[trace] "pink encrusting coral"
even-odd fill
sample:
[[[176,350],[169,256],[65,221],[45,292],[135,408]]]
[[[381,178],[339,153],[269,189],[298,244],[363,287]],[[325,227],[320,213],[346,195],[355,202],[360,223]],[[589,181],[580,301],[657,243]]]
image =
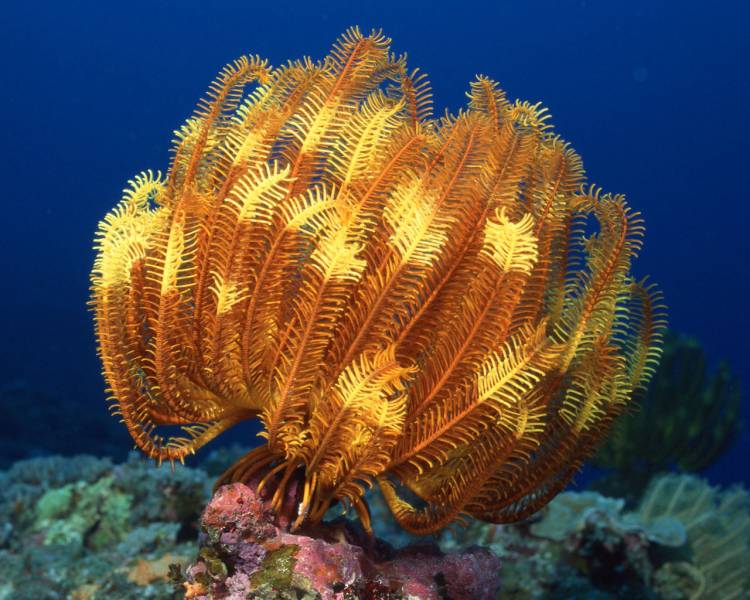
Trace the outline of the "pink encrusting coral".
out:
[[[324,600],[406,598],[417,600],[436,600],[447,596],[455,600],[479,600],[496,598],[499,592],[500,560],[487,550],[475,549],[453,554],[443,554],[431,547],[407,548],[394,553],[377,548],[349,525],[331,525],[316,531],[316,537],[288,533],[285,528],[274,523],[275,516],[269,510],[269,505],[254,490],[240,482],[220,488],[206,509],[201,522],[202,542],[198,560],[187,571],[184,585],[187,598],[197,600],[217,599],[276,598],[285,592],[300,597],[320,598]]]

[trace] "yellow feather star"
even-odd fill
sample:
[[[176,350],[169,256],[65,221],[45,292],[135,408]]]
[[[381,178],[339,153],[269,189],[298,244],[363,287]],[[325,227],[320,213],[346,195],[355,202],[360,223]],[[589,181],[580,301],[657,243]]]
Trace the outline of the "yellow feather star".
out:
[[[629,276],[630,264],[642,244],[643,222],[622,200],[585,186],[581,159],[551,131],[543,107],[510,100],[486,77],[471,83],[468,107],[457,115],[432,119],[430,89],[425,78],[389,52],[390,41],[377,31],[366,37],[352,28],[319,64],[306,59],[274,69],[257,57],[241,58],[224,69],[175,138],[168,176],[146,173],[134,178],[119,205],[100,223],[91,286],[100,356],[113,405],[142,451],[159,460],[178,461],[242,420],[260,417],[266,442],[233,465],[220,482],[256,480],[280,510],[291,481],[301,482],[295,526],[319,522],[332,502],[352,506],[369,530],[369,514],[362,494],[376,481],[400,525],[415,533],[430,533],[464,514],[499,523],[520,519],[541,507],[564,486],[655,369],[665,322],[658,292]],[[184,434],[166,438],[159,427],[181,425]]]

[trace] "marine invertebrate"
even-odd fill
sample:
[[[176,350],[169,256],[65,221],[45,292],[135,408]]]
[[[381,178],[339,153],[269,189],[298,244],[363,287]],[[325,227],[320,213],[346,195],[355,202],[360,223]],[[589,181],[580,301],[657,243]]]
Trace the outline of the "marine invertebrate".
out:
[[[668,563],[662,567],[662,585],[682,580],[683,585],[691,582],[692,588],[685,591],[685,596],[699,600],[719,597],[730,599],[746,597],[750,584],[750,506],[750,493],[740,485],[723,490],[710,485],[705,481],[691,474],[661,474],[652,480],[638,508],[637,517],[646,522],[655,522],[659,519],[671,518],[679,520],[685,528],[690,549],[689,562],[676,562]],[[679,571],[686,572],[690,577],[675,577]]]
[[[481,76],[472,83],[466,110],[434,119],[427,79],[390,53],[390,41],[378,32],[363,37],[355,28],[345,34],[321,63],[305,59],[272,69],[258,57],[243,57],[225,68],[176,137],[166,178],[149,172],[134,178],[119,205],[102,221],[96,240],[97,256],[92,275],[92,301],[103,368],[114,406],[140,448],[158,460],[178,461],[241,420],[260,417],[265,441],[226,473],[221,482],[260,480],[259,487],[271,489],[274,507],[281,508],[291,480],[302,483],[295,526],[319,521],[333,501],[350,504],[369,528],[363,490],[376,479],[401,526],[416,533],[432,532],[464,513],[496,522],[522,518],[548,501],[562,488],[655,367],[663,325],[662,307],[651,286],[630,277],[630,263],[642,244],[643,221],[622,199],[585,186],[580,157],[551,130],[545,109],[536,104],[509,100],[493,81]],[[420,497],[423,507],[408,502],[399,486]],[[182,426],[183,433],[167,437],[172,426]]]
[[[700,471],[708,467],[732,446],[741,431],[741,395],[739,382],[725,362],[720,362],[713,373],[709,372],[705,351],[697,340],[683,335],[668,333],[665,339],[661,361],[646,392],[635,411],[622,416],[614,426],[613,431],[594,456],[593,465],[614,470],[595,484],[610,494],[639,498],[654,475],[675,467],[687,471]]]

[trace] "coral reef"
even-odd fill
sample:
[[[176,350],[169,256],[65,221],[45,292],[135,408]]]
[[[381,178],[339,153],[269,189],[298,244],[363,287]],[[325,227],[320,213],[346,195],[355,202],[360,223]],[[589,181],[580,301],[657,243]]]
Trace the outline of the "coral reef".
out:
[[[750,588],[750,495],[742,488],[719,489],[688,475],[664,475],[655,479],[635,510],[628,511],[622,499],[605,497],[593,492],[563,492],[534,517],[515,525],[493,525],[470,519],[464,527],[454,525],[430,538],[409,536],[396,522],[382,497],[373,489],[368,496],[377,538],[368,537],[355,517],[347,521],[331,510],[325,522],[304,532],[289,533],[289,515],[272,513],[269,503],[241,483],[221,488],[208,505],[211,478],[200,468],[155,469],[134,454],[124,463],[114,466],[109,460],[83,456],[70,458],[52,457],[22,461],[0,474],[0,600],[89,600],[211,598],[377,599],[420,598],[586,599],[729,600],[747,599]],[[239,452],[235,449],[217,452],[206,462],[218,469]],[[291,488],[284,503],[293,501]]]
[[[646,522],[652,523],[666,517],[680,520],[686,531],[690,555],[686,561],[672,565],[660,578],[660,582],[680,581],[684,589],[684,597],[698,600],[719,598],[731,600],[750,597],[750,493],[739,485],[722,491],[701,479],[687,475],[670,474],[655,478],[650,485],[638,509],[638,516]]]
[[[371,522],[362,494],[375,481],[402,528],[425,535],[466,514],[493,522],[510,522],[531,514],[562,490],[636,392],[645,386],[658,360],[664,319],[660,296],[649,283],[632,279],[631,264],[642,246],[643,221],[621,196],[608,195],[586,182],[580,157],[554,133],[541,105],[509,100],[493,81],[481,76],[471,83],[468,106],[456,114],[433,119],[428,81],[390,51],[390,40],[377,32],[365,37],[355,28],[338,40],[324,61],[298,60],[274,69],[257,57],[244,57],[225,67],[176,137],[167,176],[148,173],[135,177],[119,205],[99,224],[91,296],[100,354],[113,405],[141,450],[158,460],[179,461],[239,422],[260,417],[267,443],[237,462],[221,482],[248,481],[261,474],[277,511],[293,483],[298,491],[295,527],[319,522],[333,503],[351,504],[367,530]]]
[[[672,600],[740,599],[750,596],[750,494],[742,488],[721,490],[694,476],[669,474],[656,477],[635,511],[626,511],[624,500],[604,497],[595,492],[566,492],[558,496],[529,521],[514,525],[492,525],[474,521],[463,529],[452,527],[442,534],[440,544],[444,550],[455,550],[482,543],[503,561],[501,598],[516,599],[567,598],[571,597]]]
[[[198,517],[209,496],[209,480],[202,471],[178,468],[173,472],[159,470],[133,454],[127,462],[114,466],[109,460],[83,456],[71,458],[53,457],[32,459],[16,463],[7,471],[0,473],[0,600],[38,600],[71,598],[75,600],[181,598],[170,579],[170,565],[187,563],[195,558]]]
[[[316,537],[292,534],[272,524],[274,517],[268,502],[262,500],[255,491],[240,482],[219,489],[204,512],[201,522],[202,542],[198,561],[187,569],[185,583],[186,597],[194,600],[303,598],[329,600],[359,599],[366,600],[388,599],[435,600],[448,597],[457,600],[490,600],[496,598],[499,590],[500,562],[490,551],[479,549],[444,555],[435,547],[412,547],[395,552],[367,537],[350,523],[338,522],[318,529]]]
[[[623,415],[615,424],[612,432],[592,459],[593,465],[613,471],[594,484],[595,488],[607,494],[626,497],[631,501],[639,498],[654,475],[675,468],[686,471],[700,471],[708,467],[736,441],[741,425],[741,395],[739,382],[724,361],[720,362],[714,372],[709,372],[707,356],[699,342],[687,336],[670,333],[666,337],[661,361],[648,388],[636,409],[630,414]]]

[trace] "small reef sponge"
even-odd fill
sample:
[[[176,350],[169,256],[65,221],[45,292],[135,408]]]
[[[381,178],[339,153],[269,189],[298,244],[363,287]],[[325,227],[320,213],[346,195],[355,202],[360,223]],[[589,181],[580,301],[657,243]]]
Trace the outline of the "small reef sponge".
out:
[[[378,32],[365,37],[352,28],[321,63],[302,59],[273,69],[257,57],[243,57],[225,68],[175,138],[168,175],[148,173],[135,177],[119,205],[101,222],[91,291],[100,355],[113,404],[141,450],[159,460],[180,460],[243,419],[260,418],[266,443],[238,461],[219,482],[256,482],[278,511],[296,489],[294,527],[319,522],[334,501],[353,507],[368,530],[371,522],[362,493],[376,480],[401,527],[416,533],[433,532],[463,514],[499,523],[516,520],[534,512],[560,491],[655,369],[664,325],[663,308],[651,285],[633,280],[629,269],[642,244],[643,220],[620,198],[585,184],[581,159],[551,130],[545,108],[507,98],[494,82],[480,76],[471,84],[468,106],[457,114],[433,119],[428,81],[390,52],[390,41]]]

